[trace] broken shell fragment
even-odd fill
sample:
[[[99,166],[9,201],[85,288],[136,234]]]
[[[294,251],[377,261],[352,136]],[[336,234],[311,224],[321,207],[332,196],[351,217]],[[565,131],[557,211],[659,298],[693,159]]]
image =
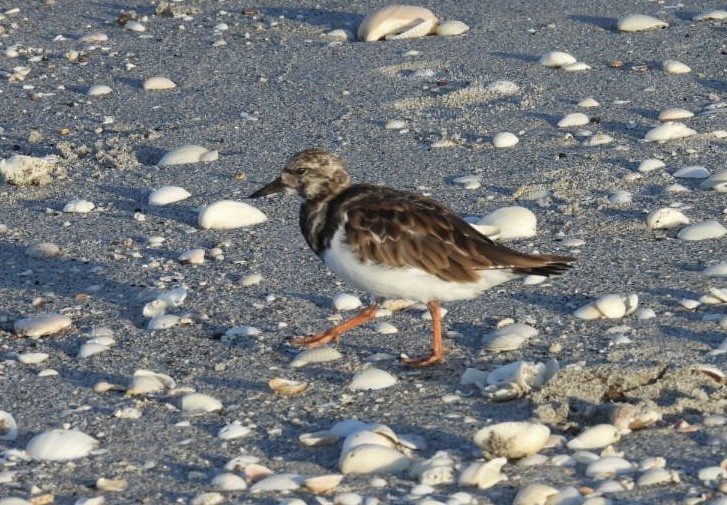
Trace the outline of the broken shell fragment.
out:
[[[575,438],[568,442],[567,447],[572,450],[589,450],[602,448],[615,443],[619,441],[621,436],[620,432],[615,426],[608,424],[600,424],[589,428],[584,431]]]
[[[310,491],[317,494],[320,493],[324,493],[335,489],[341,482],[344,476],[341,474],[330,474],[326,475],[311,477],[304,480],[303,485]]]
[[[538,452],[545,446],[550,435],[549,427],[538,423],[526,422],[504,422],[483,428],[475,434],[474,441],[482,450],[484,456],[489,459],[500,457],[511,459],[518,459]]]
[[[268,381],[269,387],[277,394],[281,396],[294,396],[300,394],[306,390],[308,386],[307,382],[298,381],[281,378],[273,378]]]
[[[461,473],[458,482],[458,486],[475,486],[481,489],[487,489],[502,481],[508,480],[507,476],[501,473],[501,469],[507,462],[507,458],[496,458],[486,462],[474,462],[469,464]]]
[[[167,166],[212,161],[217,160],[218,156],[218,151],[211,151],[202,146],[189,144],[181,146],[170,151],[158,162],[157,166]]]
[[[405,455],[393,448],[374,444],[364,444],[354,447],[349,451],[342,454],[339,463],[339,470],[344,474],[395,473],[399,473],[407,469],[412,461]]]
[[[438,20],[430,10],[422,7],[407,5],[392,5],[378,10],[368,15],[359,26],[357,35],[360,40],[370,42],[386,38],[408,38],[425,36],[433,32],[436,28]]]

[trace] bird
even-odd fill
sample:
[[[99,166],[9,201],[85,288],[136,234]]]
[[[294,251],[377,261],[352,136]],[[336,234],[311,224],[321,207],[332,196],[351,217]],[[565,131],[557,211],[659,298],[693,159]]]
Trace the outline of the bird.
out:
[[[308,245],[327,267],[352,286],[373,295],[373,302],[356,316],[315,335],[293,339],[292,344],[306,348],[322,346],[332,341],[337,345],[343,333],[374,318],[378,309],[386,299],[407,299],[427,304],[432,320],[432,351],[427,357],[403,359],[409,366],[424,367],[443,361],[446,352],[442,340],[441,303],[475,298],[490,288],[527,274],[548,276],[562,273],[572,266],[573,257],[547,254],[530,254],[516,251],[492,240],[478,231],[452,210],[432,198],[386,186],[359,183],[353,184],[342,158],[322,148],[309,148],[291,156],[279,176],[250,195],[251,199],[282,192],[296,193],[302,201],[299,214],[300,229]]]

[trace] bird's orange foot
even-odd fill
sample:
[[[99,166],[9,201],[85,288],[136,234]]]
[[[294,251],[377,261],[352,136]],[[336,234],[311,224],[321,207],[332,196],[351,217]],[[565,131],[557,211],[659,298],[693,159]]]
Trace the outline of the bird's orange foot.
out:
[[[440,352],[434,351],[428,356],[420,358],[403,358],[401,361],[405,364],[410,367],[417,368],[421,368],[433,365],[442,362],[444,359],[444,353],[451,350],[448,348],[443,348]]]
[[[340,338],[340,333],[329,330],[315,335],[306,337],[302,337],[290,340],[291,344],[301,346],[305,348],[313,348],[320,347],[333,340],[337,344]]]

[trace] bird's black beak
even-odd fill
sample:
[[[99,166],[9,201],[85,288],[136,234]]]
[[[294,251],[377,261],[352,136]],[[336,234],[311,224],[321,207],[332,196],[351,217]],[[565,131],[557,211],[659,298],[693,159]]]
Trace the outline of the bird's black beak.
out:
[[[279,177],[274,180],[258,190],[247,197],[250,198],[256,198],[280,192],[285,191],[287,188],[283,183],[281,178]]]

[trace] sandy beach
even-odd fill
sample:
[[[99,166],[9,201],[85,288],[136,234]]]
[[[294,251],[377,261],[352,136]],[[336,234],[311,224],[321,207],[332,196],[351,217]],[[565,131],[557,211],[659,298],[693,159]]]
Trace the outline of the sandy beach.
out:
[[[667,504],[727,503],[725,347],[727,331],[727,237],[718,231],[727,224],[727,49],[727,19],[699,18],[726,5],[712,0],[678,3],[632,0],[482,2],[445,0],[420,2],[442,21],[460,21],[470,27],[464,34],[366,42],[356,40],[357,27],[384,2],[187,0],[178,2],[5,1],[0,8],[0,150],[0,317],[0,504],[92,504],[340,503],[501,504],[558,503]],[[335,310],[333,299],[342,292],[368,303],[369,296],[340,282],[308,248],[298,226],[298,199],[284,194],[251,201],[245,197],[277,176],[291,154],[317,146],[342,156],[354,180],[430,195],[473,222],[502,207],[523,206],[538,218],[536,235],[504,242],[517,250],[577,256],[573,269],[541,283],[516,281],[496,287],[475,300],[445,304],[446,362],[424,369],[408,369],[397,358],[429,352],[431,326],[422,307],[410,307],[353,330],[341,340],[338,360],[290,367],[300,351],[287,340],[316,333],[356,312]],[[302,483],[305,478],[338,473],[342,442],[307,447],[298,438],[352,419],[385,425],[413,446],[392,445],[406,457],[407,470],[346,475],[332,490],[316,496]],[[549,444],[524,464],[513,457],[501,469],[503,480],[485,489],[457,483],[465,468],[483,457],[473,437],[482,427],[511,421],[533,421],[550,429]],[[29,455],[32,438],[54,429],[76,430],[96,439],[85,454],[59,462]],[[202,229],[199,210],[223,199],[243,202],[263,211],[266,222],[227,230]],[[527,323],[537,334],[503,353],[488,349],[482,338],[509,323]],[[614,440],[583,455],[567,444],[590,426],[615,426]],[[393,376],[395,384],[378,390],[351,390],[351,378],[371,365]],[[582,319],[576,311],[608,294],[625,308],[610,318]],[[517,361],[544,380],[522,376],[485,389],[487,373]],[[619,32],[616,21],[629,14],[646,14],[669,25],[647,31]],[[160,165],[163,156],[184,145],[202,145],[206,162]],[[40,337],[22,336],[30,318],[51,315],[69,323]],[[164,205],[149,204],[150,193],[165,186],[183,187],[190,196]],[[584,66],[569,70],[541,65],[541,57],[554,50],[567,53]],[[308,383],[301,395],[277,395],[267,384],[273,377]],[[261,469],[292,476],[266,490],[250,490]],[[7,176],[16,154],[40,172],[35,180]],[[672,116],[681,124],[673,138],[647,141]],[[607,473],[588,472],[589,463],[605,457],[622,458]],[[134,390],[134,373],[148,369],[157,388]],[[233,473],[246,489],[226,490],[215,476]],[[499,148],[492,144],[496,133],[512,132],[519,143]],[[151,77],[166,77],[176,85],[169,89],[144,89]],[[533,484],[548,485],[529,498],[517,494]],[[437,455],[444,468],[423,477]],[[195,248],[200,262],[178,259]],[[712,221],[708,232],[688,226]],[[652,212],[664,212],[661,228]]]

